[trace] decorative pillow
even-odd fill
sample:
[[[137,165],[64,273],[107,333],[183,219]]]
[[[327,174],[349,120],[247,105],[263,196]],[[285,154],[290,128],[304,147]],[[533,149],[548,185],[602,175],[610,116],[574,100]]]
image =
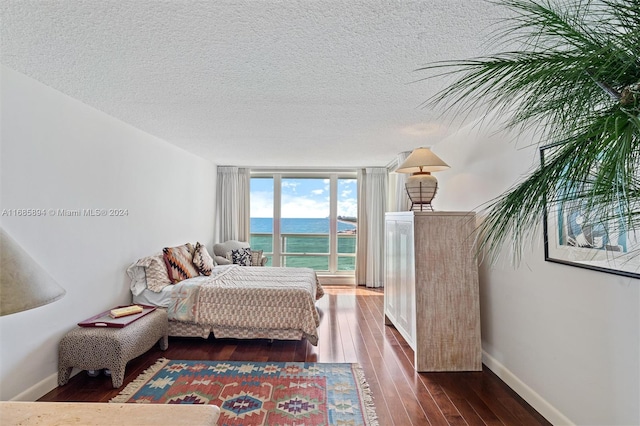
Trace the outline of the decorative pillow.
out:
[[[230,260],[235,264],[242,266],[251,266],[251,248],[242,248],[240,249],[235,249],[228,252],[226,257]]]
[[[165,247],[163,250],[163,257],[169,277],[172,283],[176,283],[185,279],[192,278],[198,276],[199,274],[193,263],[193,247],[190,243],[185,245],[174,247]]]
[[[197,242],[196,245],[193,257],[193,264],[202,275],[211,275],[215,263],[213,259],[208,252],[205,246]]]
[[[154,292],[160,292],[167,286],[172,284],[169,278],[166,266],[164,262],[163,255],[158,255],[150,258],[147,266],[145,267],[146,283],[148,289]]]
[[[251,250],[251,266],[262,266],[262,262],[263,250]]]

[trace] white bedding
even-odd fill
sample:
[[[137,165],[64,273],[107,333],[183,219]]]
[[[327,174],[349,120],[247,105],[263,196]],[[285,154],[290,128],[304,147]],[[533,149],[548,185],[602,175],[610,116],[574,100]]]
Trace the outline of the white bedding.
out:
[[[171,301],[172,286],[167,286],[160,292],[155,292],[145,289],[138,295],[133,295],[133,304],[141,304],[162,307],[167,308]]]

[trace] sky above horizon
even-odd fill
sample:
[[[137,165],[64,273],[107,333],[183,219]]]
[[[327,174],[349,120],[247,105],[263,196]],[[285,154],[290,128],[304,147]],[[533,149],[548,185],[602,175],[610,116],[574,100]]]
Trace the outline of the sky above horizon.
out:
[[[281,203],[281,218],[323,218],[330,216],[330,180],[318,178],[282,178]],[[250,210],[250,217],[255,218],[263,217],[268,218],[273,217],[273,199],[274,195],[273,184],[273,178],[252,178],[250,191],[251,195]],[[357,179],[338,179],[338,216],[357,217]]]

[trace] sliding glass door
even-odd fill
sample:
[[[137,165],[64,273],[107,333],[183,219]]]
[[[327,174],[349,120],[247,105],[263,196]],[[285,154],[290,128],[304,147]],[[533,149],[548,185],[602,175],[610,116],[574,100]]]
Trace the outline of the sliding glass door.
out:
[[[323,174],[277,173],[261,174],[255,173],[251,180],[251,246],[256,249],[262,249],[269,260],[268,265],[290,267],[310,267],[322,274],[352,275],[355,268],[357,221],[357,181],[351,174],[327,173]]]

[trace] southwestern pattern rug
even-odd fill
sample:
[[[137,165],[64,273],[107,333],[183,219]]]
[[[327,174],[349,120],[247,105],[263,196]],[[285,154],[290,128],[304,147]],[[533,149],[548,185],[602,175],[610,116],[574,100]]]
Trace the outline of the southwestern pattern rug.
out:
[[[218,425],[262,425],[313,426],[330,425],[353,426],[359,425],[374,426],[378,425],[370,389],[358,364],[332,363],[275,362],[271,363],[220,361],[178,361],[161,358],[132,382],[110,402],[182,404],[214,404],[222,409]]]

